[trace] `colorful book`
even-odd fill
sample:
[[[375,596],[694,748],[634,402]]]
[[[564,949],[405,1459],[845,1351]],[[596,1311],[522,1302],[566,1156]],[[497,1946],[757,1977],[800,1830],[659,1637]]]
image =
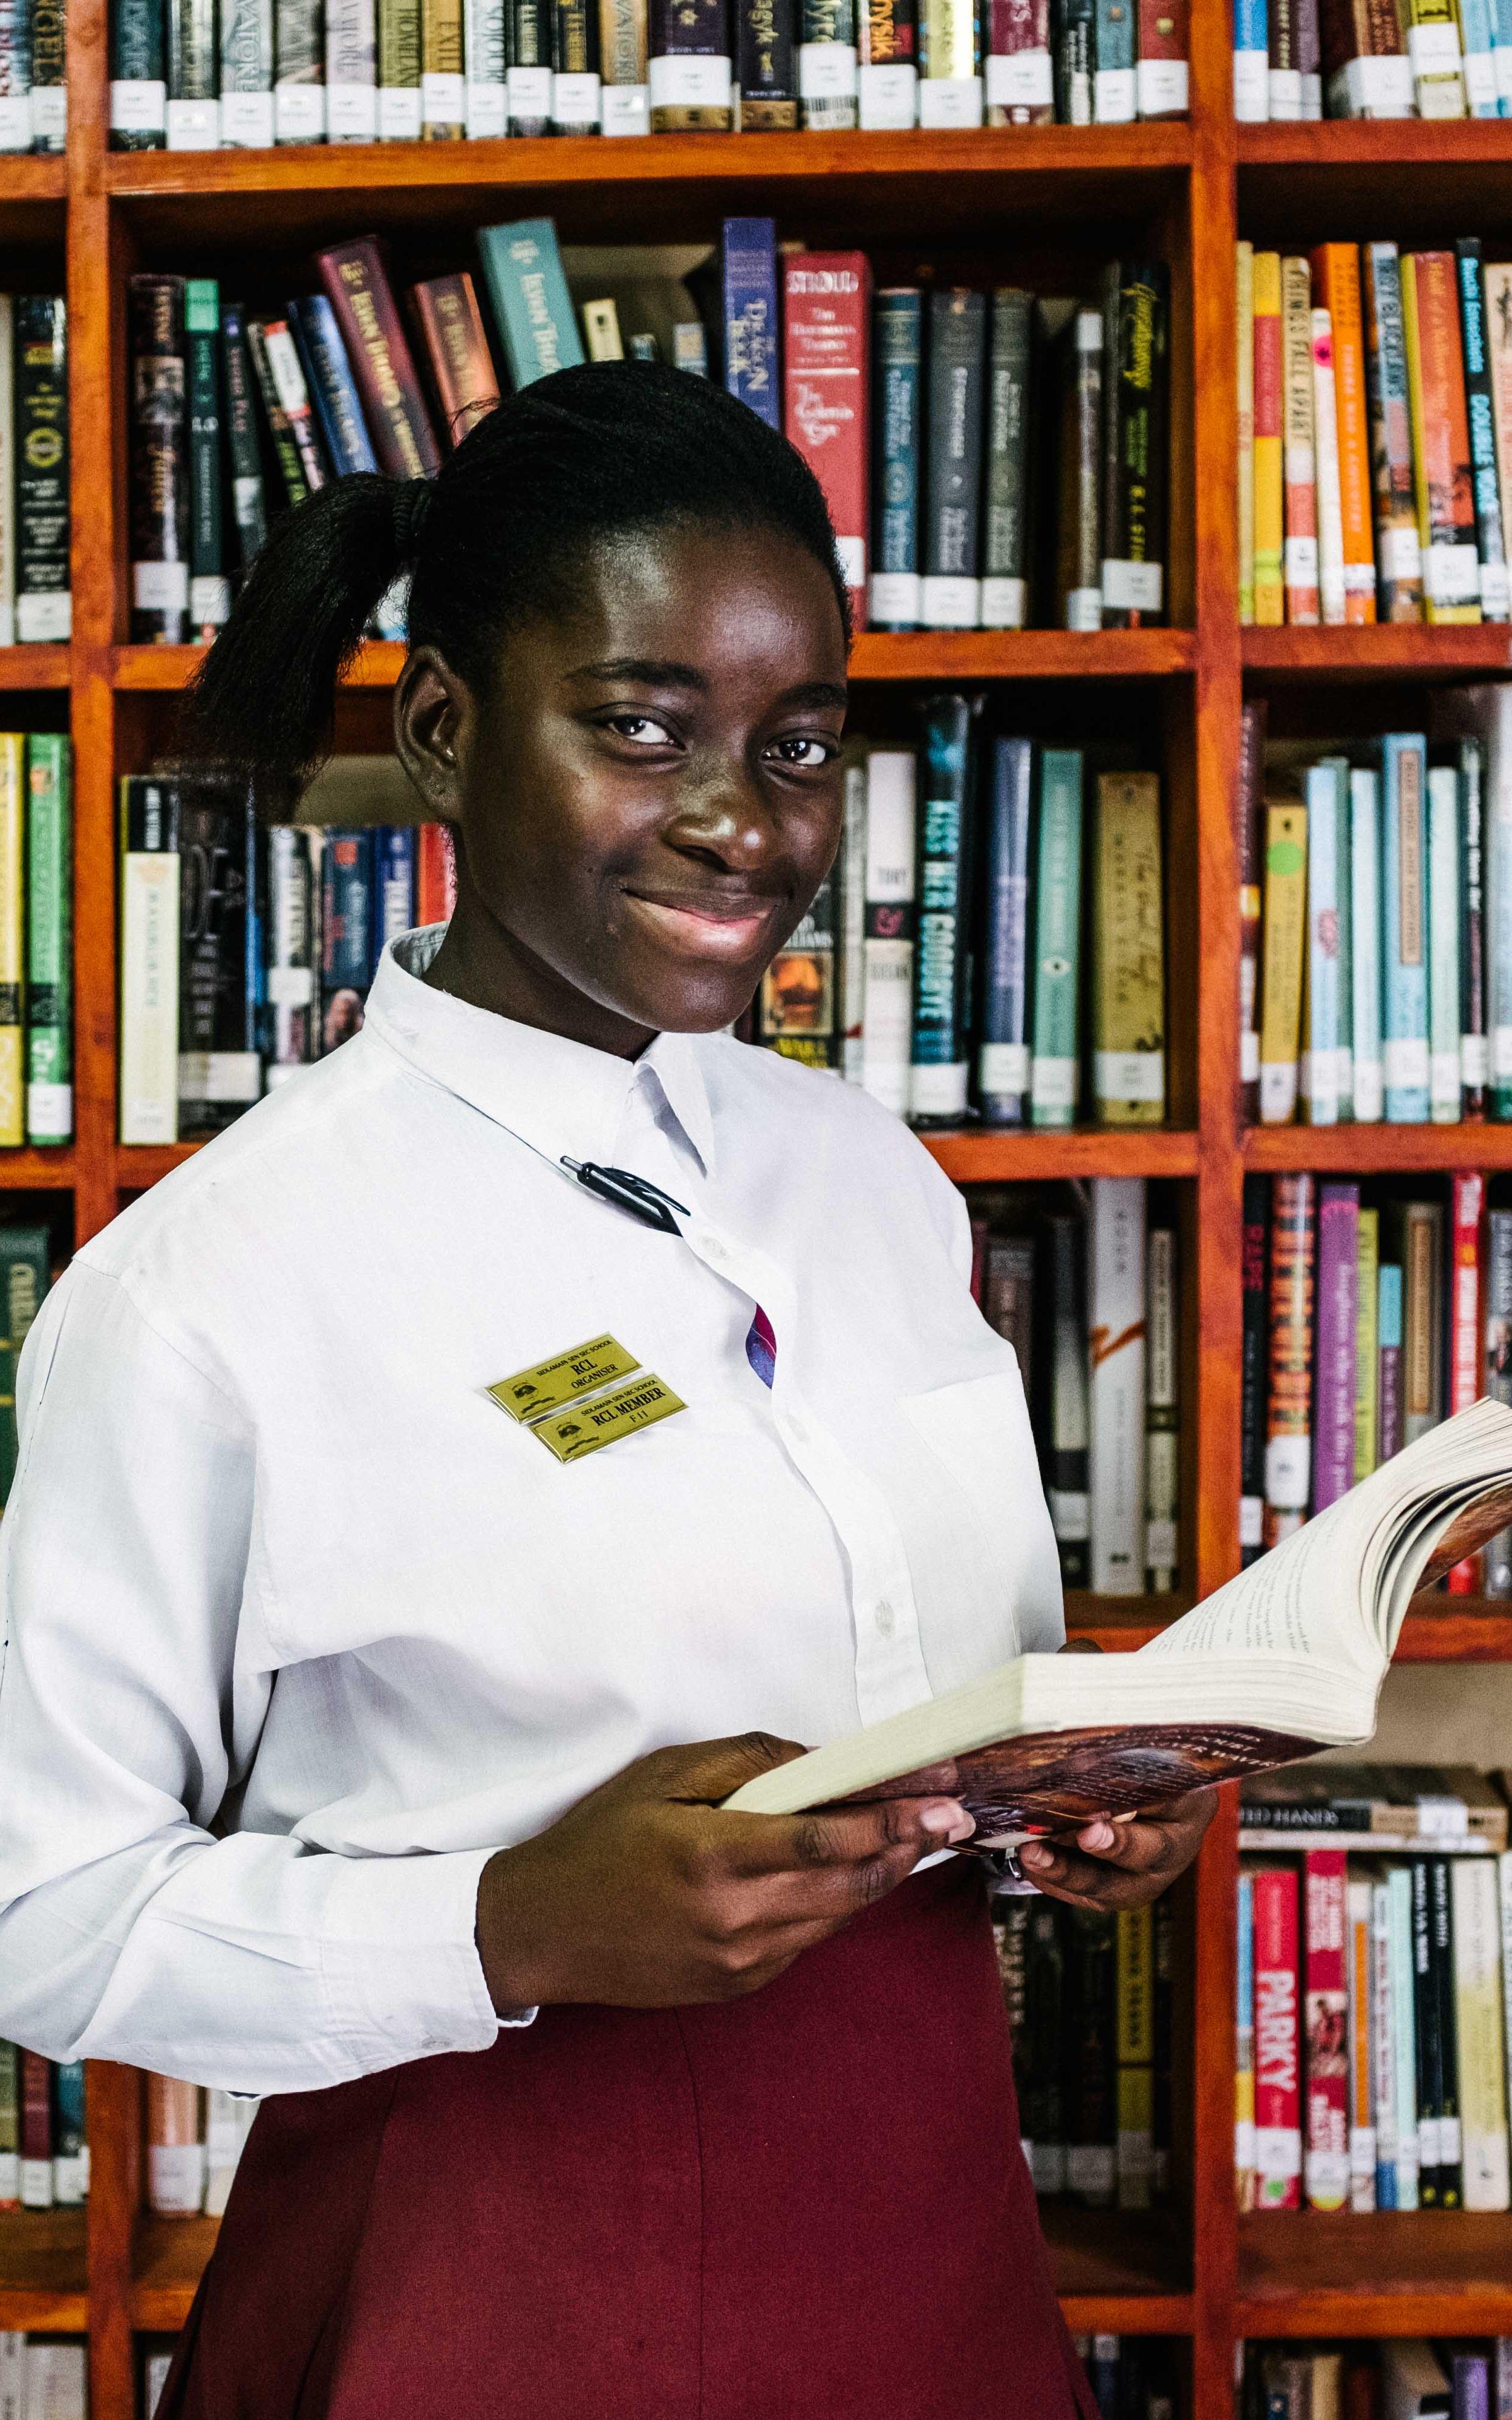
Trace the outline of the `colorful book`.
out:
[[[1343,759],[1328,758],[1306,768],[1307,848],[1307,956],[1304,985],[1304,1031],[1298,1082],[1306,1123],[1320,1126],[1338,1123],[1341,1087],[1342,984],[1347,970],[1341,966],[1341,830],[1348,809],[1347,765]]]
[[[1409,254],[1401,261],[1402,302],[1412,416],[1418,527],[1424,565],[1427,616],[1430,623],[1480,621],[1480,578],[1455,256],[1446,252]]]
[[[1268,1284],[1270,1180],[1258,1174],[1243,1177],[1241,1251],[1242,1286],[1240,1544],[1244,1566],[1257,1559],[1263,1549],[1269,1367],[1269,1306]]]
[[[1255,622],[1257,627],[1278,627],[1285,620],[1284,520],[1283,365],[1280,256],[1267,251],[1254,256],[1254,406]]]
[[[731,218],[723,223],[721,248],[724,327],[724,381],[727,389],[774,428],[781,427],[779,293],[775,222],[769,218]],[[890,433],[887,414],[889,406],[896,410],[896,398],[885,390],[880,359],[884,327],[892,328],[898,315],[882,307],[891,298],[877,296],[879,430],[886,446]],[[914,357],[917,388],[918,349],[916,327]],[[917,476],[917,421],[914,437]]]
[[[1346,1858],[1341,1849],[1309,1849],[1303,1859],[1305,1920],[1304,2006],[1306,2125],[1304,2169],[1306,2203],[1313,2210],[1336,2211],[1345,2208],[1350,2191],[1348,1997],[1349,1957]]]
[[[1423,560],[1418,528],[1409,376],[1398,251],[1395,243],[1374,242],[1362,247],[1366,328],[1365,365],[1370,421],[1379,618],[1384,622],[1417,623],[1423,615]]]
[[[930,699],[922,710],[923,737],[917,858],[918,890],[909,1103],[911,1116],[918,1123],[958,1123],[965,1114],[969,1074],[970,888],[974,844],[972,828],[975,703],[959,694]]]
[[[71,632],[70,564],[70,470],[66,305],[61,296],[21,295],[13,302],[15,392],[16,637],[22,644],[67,642]]]
[[[862,1084],[867,1092],[902,1116],[908,1109],[917,903],[917,760],[913,750],[874,748],[867,762],[864,986]]]
[[[1314,1179],[1305,1173],[1275,1177],[1272,1187],[1269,1282],[1269,1357],[1265,1463],[1266,1544],[1274,1545],[1300,1527],[1307,1511],[1312,1473],[1312,1388],[1316,1237],[1316,1191]]]
[[[1379,1454],[1380,1263],[1380,1212],[1374,1207],[1362,1207],[1358,1213],[1356,1304],[1355,1429],[1352,1481],[1357,1484],[1377,1469]]]
[[[1315,1406],[1313,1419],[1312,1511],[1320,1512],[1349,1491],[1354,1481],[1356,1412],[1360,1192],[1357,1182],[1323,1181],[1319,1191],[1316,1237]]]
[[[1458,281],[1466,409],[1470,448],[1482,616],[1489,621],[1505,622],[1512,617],[1512,598],[1499,484],[1495,415],[1488,347],[1482,248],[1478,239],[1459,239],[1455,254]],[[1483,16],[1487,0],[1472,0]]]
[[[1254,1875],[1255,2206],[1259,2209],[1294,2209],[1300,2206],[1302,2166],[1301,1976],[1297,1872],[1289,1868],[1265,1869]]]
[[[1154,1593],[1169,1592],[1177,1588],[1180,1567],[1180,1332],[1177,1233],[1172,1226],[1150,1227],[1147,1241],[1146,1586]]]
[[[1295,625],[1317,625],[1320,619],[1317,464],[1315,435],[1315,386],[1309,261],[1304,256],[1287,256],[1281,260],[1282,424],[1285,485],[1285,535],[1284,568],[1287,622]]]
[[[183,322],[186,363],[189,451],[189,561],[188,622],[192,638],[208,644],[229,618],[231,598],[223,516],[226,464],[221,406],[221,318],[218,285],[212,280],[195,278],[183,282]],[[267,91],[250,96],[271,102],[270,75]]]
[[[1030,1125],[1039,1128],[1069,1128],[1074,1124],[1079,1104],[1081,877],[1084,763],[1080,750],[1042,749],[1040,754],[1036,862]]]
[[[1340,523],[1343,621],[1351,626],[1372,624],[1376,617],[1376,580],[1365,338],[1358,248],[1351,244],[1326,244],[1313,254],[1313,282],[1330,318]]]
[[[1236,243],[1236,392],[1238,428],[1237,515],[1238,520],[1238,604],[1241,628],[1249,628],[1255,624],[1255,560],[1256,537],[1255,459],[1255,337],[1254,246],[1245,240]],[[1235,48],[1235,105],[1238,112],[1242,97],[1239,88],[1241,53]],[[1236,45],[1240,29],[1236,24]]]
[[[1458,774],[1457,765],[1430,766],[1427,777],[1427,830],[1429,1116],[1434,1123],[1458,1123],[1460,1115],[1460,894],[1461,853],[1458,822]]]
[[[1381,1015],[1381,780],[1374,768],[1355,767],[1349,774],[1350,889],[1352,1111],[1355,1123],[1378,1123],[1384,1114],[1384,1067]]]
[[[32,734],[25,742],[26,970],[26,1140],[35,1147],[68,1143],[73,1133],[72,1051],[72,852],[71,742],[57,734]]]
[[[471,276],[464,271],[441,275],[421,283],[410,289],[410,300],[427,358],[439,408],[439,425],[446,443],[454,447],[500,402],[500,390]]]
[[[441,460],[379,247],[375,239],[361,239],[319,253],[315,262],[332,307],[363,404],[369,434],[383,472],[392,478],[434,476]],[[484,230],[478,239],[487,265],[493,230]]]
[[[784,431],[819,478],[834,526],[838,554],[858,626],[865,620],[870,473],[869,398],[871,272],[865,255],[849,253],[787,255],[784,267]]]
[[[733,48],[728,0],[648,0],[648,75],[651,132],[730,132],[733,122]],[[833,0],[837,15],[846,9],[849,0]],[[800,50],[800,94],[803,88],[803,54]],[[852,48],[852,88],[854,93],[854,42]]]

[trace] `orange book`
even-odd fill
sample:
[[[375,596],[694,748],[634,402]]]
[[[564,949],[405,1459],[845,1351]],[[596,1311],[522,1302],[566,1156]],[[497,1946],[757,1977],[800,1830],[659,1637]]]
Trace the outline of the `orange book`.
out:
[[[203,2208],[206,2174],[200,2087],[188,2082],[149,2073],[147,2079],[147,2131],[148,2207],[161,2215],[189,2215]]]
[[[1376,615],[1373,504],[1362,302],[1357,249],[1352,244],[1336,243],[1320,246],[1312,256],[1314,292],[1331,317],[1343,550],[1346,625],[1373,625]]]
[[[417,865],[417,925],[422,926],[449,923],[455,908],[455,845],[450,828],[434,822],[420,826]]]
[[[1407,255],[1401,261],[1403,317],[1408,365],[1417,507],[1428,623],[1480,623],[1479,570],[1455,255],[1443,251]]]

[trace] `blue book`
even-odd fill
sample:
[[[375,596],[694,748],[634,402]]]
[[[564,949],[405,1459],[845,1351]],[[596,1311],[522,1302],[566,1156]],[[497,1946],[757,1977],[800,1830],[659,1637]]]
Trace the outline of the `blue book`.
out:
[[[1136,116],[1136,13],[1134,0],[1096,0],[1095,34],[1094,121],[1100,123],[1132,122]]]
[[[919,616],[919,514],[921,447],[922,297],[919,288],[882,288],[874,298],[872,346],[872,570],[870,587],[870,613],[872,627],[896,629],[918,628]]]
[[[1341,759],[1327,759],[1306,768],[1305,796],[1308,815],[1305,1018],[1300,1088],[1304,1120],[1314,1125],[1336,1125],[1339,1116],[1340,1067],[1339,840],[1347,770]]]
[[[1427,1123],[1429,1111],[1426,767],[1426,740],[1422,735],[1392,734],[1382,739],[1382,1008],[1385,1115],[1392,1122]]]
[[[336,474],[377,473],[379,466],[367,431],[350,364],[329,297],[322,293],[289,302],[286,314],[301,360],[321,438]]]
[[[1269,31],[1267,0],[1235,0],[1233,21],[1233,96],[1235,119],[1242,123],[1266,122],[1270,116],[1269,79]]]
[[[412,827],[380,826],[374,834],[376,908],[373,950],[374,969],[387,943],[414,928],[418,835]]]
[[[1503,623],[1512,617],[1512,599],[1499,485],[1495,414],[1489,353],[1484,287],[1483,250],[1480,239],[1459,239],[1456,246],[1467,411],[1483,617]]]
[[[1430,1117],[1435,1124],[1458,1123],[1460,1115],[1460,1020],[1461,1000],[1459,947],[1461,861],[1458,764],[1430,767],[1427,776],[1427,846]]]
[[[729,218],[722,225],[722,260],[724,336],[724,379],[727,391],[746,404],[775,430],[780,428],[779,313],[775,222],[769,218]]]
[[[1502,114],[1498,87],[1495,44],[1497,30],[1495,0],[1458,0],[1464,81],[1471,117],[1496,117]]]
[[[329,1052],[360,1030],[372,965],[375,921],[372,831],[327,828],[321,851],[321,1054]]]
[[[949,693],[925,704],[917,825],[918,908],[909,1109],[914,1120],[955,1122],[964,1115],[967,1107],[970,830],[972,729],[978,701]]]
[[[514,387],[517,390],[557,369],[583,365],[585,356],[562,262],[554,223],[548,218],[483,228],[477,239],[486,286]]]
[[[1031,823],[1033,751],[1029,740],[999,737],[994,741],[982,869],[984,896],[979,927],[980,960],[976,1072],[977,1105],[984,1121],[999,1126],[1025,1124],[1030,1078],[1027,962],[1028,863]]]
[[[1383,1086],[1381,982],[1381,856],[1380,780],[1373,768],[1355,768],[1350,776],[1352,1111],[1355,1122],[1379,1122],[1383,1114]]]

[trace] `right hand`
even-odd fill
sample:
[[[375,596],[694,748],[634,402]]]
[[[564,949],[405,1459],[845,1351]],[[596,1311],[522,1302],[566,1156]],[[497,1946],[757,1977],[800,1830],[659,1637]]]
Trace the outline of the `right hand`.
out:
[[[721,1812],[720,1802],[744,1783],[804,1752],[794,1744],[757,1735],[664,1749],[640,1760],[584,1798],[545,1832],[491,1858],[480,1880],[476,1936],[487,1987],[499,2012],[560,2001],[656,2008],[719,2001],[752,1993],[907,1877],[920,1858],[970,1838],[973,1822],[955,1799],[939,1795],[895,1799],[790,1816]]]

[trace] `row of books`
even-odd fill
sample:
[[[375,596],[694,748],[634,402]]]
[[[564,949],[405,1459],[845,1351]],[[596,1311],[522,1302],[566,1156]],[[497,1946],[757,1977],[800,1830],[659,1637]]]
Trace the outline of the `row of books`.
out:
[[[89,2178],[84,2062],[62,2064],[0,2040],[0,2210],[47,2210],[82,2203],[87,2196]]]
[[[0,644],[65,642],[70,637],[70,515],[67,316],[62,296],[0,294]]]
[[[0,152],[62,153],[66,148],[67,120],[65,0],[12,0],[0,22]]]
[[[1013,1346],[1022,1373],[1065,1586],[1118,1595],[1173,1590],[1180,1571],[1180,1241],[1167,1189],[1138,1179],[1098,1178],[1085,1184],[969,1191],[974,1249],[973,1290],[990,1324]]]
[[[197,1139],[215,1133],[270,1087],[357,1032],[377,959],[389,939],[421,923],[445,922],[452,903],[450,845],[440,826],[260,830],[246,799],[208,787],[139,775],[122,780],[120,1140],[131,1144]]]
[[[1512,263],[1484,261],[1479,238],[1463,238],[1449,249],[1402,254],[1393,242],[1321,244],[1309,257],[1237,247],[1241,624],[1505,623],[1512,614],[1506,536],[1512,522]]]
[[[1512,2338],[1432,2341],[1406,2337],[1313,2349],[1291,2341],[1271,2344],[1252,2340],[1244,2346],[1237,2403],[1238,2420],[1512,2420]]]
[[[1512,908],[1504,801],[1512,777],[1512,694],[1491,687],[1435,698],[1433,746],[1424,732],[1391,732],[1373,741],[1267,743],[1264,705],[1244,706],[1239,803],[1241,945],[1241,1071],[1243,1112],[1263,1124],[1439,1123],[1512,1116]]]
[[[994,1931],[1011,2037],[1023,2146],[1040,2198],[1140,2211],[1165,2198],[1170,2183],[1171,1936],[1168,1903],[1112,1914],[1076,1909],[1036,1896],[1001,1898],[995,1903]]]
[[[1240,1880],[1236,2074],[1236,2191],[1242,2210],[1504,2211],[1509,2206],[1506,1988],[1512,1985],[1512,1857],[1473,1854],[1460,1843],[1453,1853],[1353,1858],[1333,1844],[1242,1868]]]
[[[0,734],[0,1147],[66,1144],[72,1137],[72,752],[69,737],[54,733]]]
[[[147,2079],[146,2108],[147,2207],[159,2215],[175,2217],[224,2213],[238,2164],[259,2104],[256,2099],[149,2073]]]
[[[81,2340],[0,2331],[0,2414],[7,2420],[87,2420],[87,2346]]]
[[[1400,1450],[1483,1395],[1512,1402],[1512,1211],[1487,1207],[1485,1177],[1463,1171],[1449,1180],[1450,1201],[1393,1197],[1381,1187],[1304,1173],[1244,1178],[1242,1252],[1242,1295],[1241,1541],[1246,1563],[1299,1528]],[[1451,1592],[1512,1597],[1512,1538],[1503,1532],[1484,1552],[1455,1566],[1446,1582]]]
[[[54,1272],[53,1242],[47,1227],[7,1217],[0,1219],[0,1509],[5,1505],[15,1472],[17,1457],[16,1383],[19,1357],[41,1301],[50,1288]]]
[[[1512,18],[1504,0],[1238,0],[1234,14],[1234,116],[1242,123],[1314,118],[1458,118],[1512,116]]]
[[[1100,2420],[1176,2420],[1186,2408],[1179,2391],[1179,2370],[1172,2348],[1159,2338],[1125,2337],[1111,2334],[1073,2336],[1073,2348],[1084,2366]]]
[[[1159,777],[1151,772],[1094,769],[1087,751],[980,733],[985,699],[950,692],[923,702],[918,749],[879,745],[856,752],[846,768],[844,837],[836,864],[810,910],[764,976],[748,1037],[811,1064],[832,1067],[920,1125],[958,1123],[971,1113],[987,1125],[1068,1128],[1085,1114],[1114,1127],[1159,1124],[1165,1111],[1164,852]]]
[[[1094,303],[1012,287],[873,287],[866,256],[779,246],[772,219],[726,220],[718,247],[560,247],[549,219],[482,229],[478,240],[486,309],[466,271],[436,276],[409,287],[402,315],[379,245],[363,238],[316,256],[320,290],[257,312],[222,300],[216,281],[145,273],[131,279],[132,635],[147,642],[211,637],[229,611],[232,582],[262,545],[270,510],[350,472],[427,475],[501,391],[588,360],[658,359],[715,376],[805,454],[826,491],[858,622],[887,628],[1129,627],[1164,621],[1167,504],[1168,281],[1164,263],[1108,263]],[[379,617],[383,635],[403,635],[397,602]]]
[[[965,8],[935,0],[112,0],[111,131],[116,147],[186,149],[302,143],[687,132],[944,128],[1183,117],[1188,106],[1187,0],[985,0]]]

